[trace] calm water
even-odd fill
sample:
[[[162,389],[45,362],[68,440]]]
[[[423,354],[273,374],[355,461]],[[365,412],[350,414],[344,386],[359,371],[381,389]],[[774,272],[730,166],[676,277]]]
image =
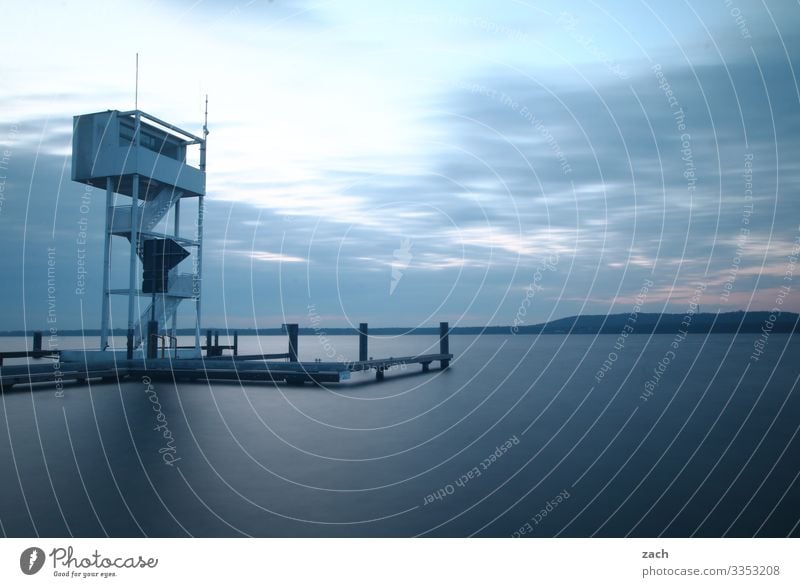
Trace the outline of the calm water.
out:
[[[410,536],[509,536],[515,533],[533,536],[773,536],[800,535],[800,460],[797,337],[772,334],[759,361],[749,360],[757,335],[692,335],[673,349],[673,335],[630,336],[622,349],[614,349],[615,336],[452,336],[451,349],[457,356],[448,372],[390,371],[381,385],[366,375],[329,387],[216,383],[180,384],[134,380],[121,384],[69,385],[63,398],[49,388],[22,388],[0,395],[0,525],[6,536]],[[301,360],[357,357],[356,337],[300,338]],[[436,337],[407,336],[370,340],[370,354],[376,357],[438,351]],[[242,352],[283,352],[285,338],[242,338]],[[1,339],[2,346],[20,348],[28,342]],[[666,356],[669,361],[658,378],[653,371]],[[61,339],[61,347],[80,347],[80,341]],[[598,383],[596,376],[606,360],[607,371]],[[649,380],[650,398],[641,399]]]

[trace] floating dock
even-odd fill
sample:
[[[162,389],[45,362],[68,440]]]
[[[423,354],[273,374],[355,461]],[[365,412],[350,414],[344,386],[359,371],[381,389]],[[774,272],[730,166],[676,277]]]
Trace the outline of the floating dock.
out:
[[[69,381],[84,382],[97,379],[109,381],[147,377],[154,379],[181,381],[218,380],[298,384],[311,383],[337,383],[349,379],[352,372],[374,371],[376,380],[381,381],[390,368],[420,365],[422,373],[429,371],[431,363],[438,362],[441,369],[447,369],[453,356],[449,351],[449,325],[444,321],[440,324],[439,353],[374,359],[368,356],[367,325],[363,322],[359,328],[359,360],[345,362],[297,361],[298,337],[298,324],[285,324],[289,339],[289,352],[282,354],[254,355],[222,355],[222,349],[229,349],[238,352],[238,345],[228,346],[212,345],[207,348],[207,356],[200,358],[176,358],[167,355],[172,349],[161,349],[167,356],[136,359],[118,359],[108,352],[106,358],[93,352],[73,351],[24,351],[0,353],[0,359],[25,356],[35,357],[46,356],[55,360],[46,364],[32,363],[0,367],[0,387],[5,391],[16,385],[47,384],[59,385]]]

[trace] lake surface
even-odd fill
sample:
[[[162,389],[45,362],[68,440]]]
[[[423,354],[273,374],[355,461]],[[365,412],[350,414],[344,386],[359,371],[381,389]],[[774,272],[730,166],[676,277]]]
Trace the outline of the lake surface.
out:
[[[129,380],[119,384],[67,385],[61,398],[49,387],[17,388],[0,395],[0,531],[7,536],[653,536],[799,536],[800,464],[799,337],[772,334],[758,360],[751,358],[758,335],[692,335],[678,342],[673,335],[631,335],[620,348],[614,335],[450,336],[455,359],[449,370],[420,374],[417,368],[390,370],[382,383],[365,374],[339,385],[301,387],[267,384],[205,383],[191,384]],[[300,360],[357,358],[357,337],[300,337]],[[439,351],[434,336],[371,337],[370,355],[377,357]],[[285,352],[285,337],[242,337],[239,352]],[[26,348],[29,341],[0,338],[3,348]],[[81,348],[81,339],[61,338],[60,347]]]

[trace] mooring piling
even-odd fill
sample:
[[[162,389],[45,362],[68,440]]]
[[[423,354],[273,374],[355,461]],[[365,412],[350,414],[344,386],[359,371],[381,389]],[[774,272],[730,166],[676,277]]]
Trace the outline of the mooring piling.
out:
[[[449,355],[449,326],[448,322],[440,322],[440,355]],[[442,359],[440,362],[440,368],[445,369],[449,367],[450,359]]]
[[[158,342],[159,338],[158,331],[158,321],[152,320],[147,322],[147,345],[146,350],[148,359],[155,359],[158,355]]]
[[[134,352],[134,329],[130,327],[127,331],[126,350],[126,354],[127,360],[132,360]]]
[[[364,361],[368,360],[368,323],[359,323],[359,361]]]
[[[219,330],[213,331],[209,328],[206,332],[206,357],[217,357],[222,356],[223,348],[219,344]]]
[[[299,325],[295,323],[290,324],[283,324],[289,337],[288,346],[289,362],[298,362],[298,341]]]

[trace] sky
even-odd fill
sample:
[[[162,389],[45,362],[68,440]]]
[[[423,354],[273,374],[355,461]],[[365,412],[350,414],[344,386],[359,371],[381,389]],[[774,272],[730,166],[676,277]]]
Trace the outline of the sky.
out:
[[[0,63],[0,272],[0,330],[46,328],[48,316],[57,316],[59,329],[99,327],[105,194],[70,180],[72,116],[134,106],[136,52],[139,56],[138,107],[199,135],[207,93],[209,123],[202,324],[209,327],[271,328],[287,321],[332,328],[367,322],[374,326],[534,324],[570,315],[641,311],[686,313],[698,301],[702,311],[800,310],[796,256],[800,246],[800,87],[800,4],[789,2],[734,1],[649,3],[644,1],[590,2],[457,1],[365,2],[334,0],[23,2],[2,1],[4,58]],[[127,263],[116,249],[111,280],[124,286]],[[113,305],[113,324],[124,328],[124,303]],[[48,288],[48,263],[55,267],[55,296]]]

